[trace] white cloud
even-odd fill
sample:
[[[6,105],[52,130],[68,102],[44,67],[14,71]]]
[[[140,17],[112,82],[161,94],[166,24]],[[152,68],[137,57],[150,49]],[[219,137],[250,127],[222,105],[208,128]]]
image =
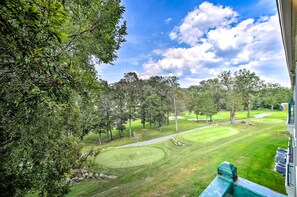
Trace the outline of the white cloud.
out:
[[[169,24],[172,20],[172,18],[168,17],[170,18],[167,18],[164,22],[165,24]]]
[[[180,25],[175,27],[174,29],[169,35],[172,40],[177,40],[188,44],[192,46],[198,43],[208,31],[213,28],[222,27],[227,27],[231,24],[236,21],[236,17],[238,14],[229,7],[216,6],[211,3],[207,2],[203,2],[198,8],[188,13]]]
[[[164,50],[155,49],[153,53],[158,55],[159,59],[151,59],[143,64],[144,75],[176,75],[185,80],[184,85],[194,83],[200,79],[216,77],[221,72],[225,70],[235,71],[241,68],[246,68],[266,78],[271,80],[275,79],[274,82],[279,82],[284,85],[288,77],[285,71],[283,48],[281,41],[278,18],[276,15],[272,16],[266,16],[256,19],[250,18],[238,21],[238,14],[231,8],[213,4],[208,2],[204,2],[198,7],[187,14],[180,25],[175,27],[170,34],[170,38],[184,44],[190,45],[186,47],[169,48]],[[284,73],[282,77],[277,77],[276,71]]]

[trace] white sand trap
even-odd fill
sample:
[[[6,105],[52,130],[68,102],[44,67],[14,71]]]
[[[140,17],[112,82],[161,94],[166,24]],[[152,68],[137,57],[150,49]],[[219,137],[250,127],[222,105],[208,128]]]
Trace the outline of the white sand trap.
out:
[[[272,115],[271,114],[263,113],[261,114],[254,115],[255,118],[262,118],[268,116]]]

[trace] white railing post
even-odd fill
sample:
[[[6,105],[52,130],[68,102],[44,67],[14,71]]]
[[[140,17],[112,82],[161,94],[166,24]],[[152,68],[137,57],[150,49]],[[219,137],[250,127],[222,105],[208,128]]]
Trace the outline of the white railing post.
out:
[[[294,186],[294,192],[293,196],[296,196],[297,192],[297,186],[296,188],[297,179],[296,181],[297,175],[296,177],[297,167],[297,159],[296,155],[297,151],[296,143],[297,133],[296,135],[297,121],[297,114],[296,116],[297,108],[297,88],[296,84],[297,80],[297,74],[296,76],[297,70],[297,66],[295,62],[295,74],[294,79],[295,77],[295,82],[293,87],[294,103],[295,101],[294,110],[294,121],[293,138],[292,142],[293,156],[293,167],[292,178]]]

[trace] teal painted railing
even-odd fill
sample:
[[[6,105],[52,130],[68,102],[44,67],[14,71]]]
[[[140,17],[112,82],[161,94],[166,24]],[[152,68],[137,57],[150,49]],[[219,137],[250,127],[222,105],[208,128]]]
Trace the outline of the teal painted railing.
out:
[[[237,176],[237,168],[233,165],[227,162],[223,162],[218,168],[218,174],[212,182],[203,192],[199,197],[223,197],[227,196],[238,197],[248,197],[246,196],[253,197],[285,197],[285,195],[281,194],[262,186]]]

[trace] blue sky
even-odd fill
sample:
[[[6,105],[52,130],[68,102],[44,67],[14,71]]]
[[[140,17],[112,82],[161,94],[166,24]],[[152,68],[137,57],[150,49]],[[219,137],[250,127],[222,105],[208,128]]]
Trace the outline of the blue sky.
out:
[[[96,70],[101,78],[111,83],[115,82],[122,78],[125,72],[134,71],[138,73],[141,78],[147,78],[154,75],[170,76],[175,75],[179,77],[181,86],[186,87],[197,84],[202,80],[216,77],[221,72],[227,70],[235,71],[242,68],[246,68],[254,72],[268,82],[277,82],[284,86],[289,86],[289,80],[286,68],[277,15],[275,1],[271,0],[227,1],[171,0],[123,0],[122,4],[127,8],[123,19],[127,21],[128,34],[126,37],[126,41],[118,52],[118,58],[113,65],[96,65]]]

